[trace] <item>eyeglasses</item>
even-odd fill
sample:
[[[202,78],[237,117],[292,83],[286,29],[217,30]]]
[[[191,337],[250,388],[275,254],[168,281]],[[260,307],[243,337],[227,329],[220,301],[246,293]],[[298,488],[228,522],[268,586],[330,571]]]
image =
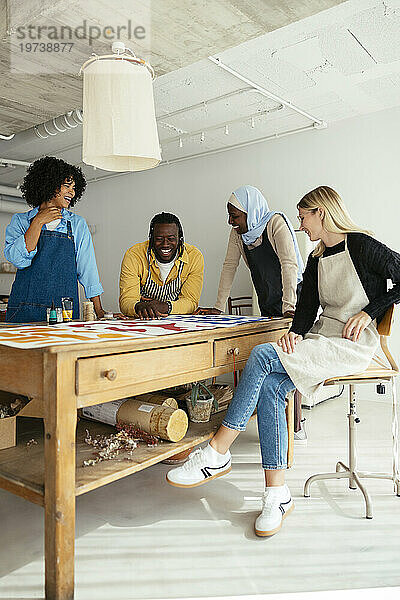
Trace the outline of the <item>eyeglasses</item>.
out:
[[[304,219],[308,213],[315,213],[317,209],[311,209],[306,211],[305,212],[307,213],[304,215],[298,215],[297,218],[301,226],[302,224]]]

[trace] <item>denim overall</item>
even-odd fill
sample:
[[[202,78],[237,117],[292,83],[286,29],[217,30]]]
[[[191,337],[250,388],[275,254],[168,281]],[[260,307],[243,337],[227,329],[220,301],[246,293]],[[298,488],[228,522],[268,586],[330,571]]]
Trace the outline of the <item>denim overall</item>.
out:
[[[61,307],[61,297],[73,297],[73,319],[79,319],[78,282],[74,240],[70,221],[67,219],[67,233],[42,229],[37,246],[37,252],[32,261],[31,265],[17,271],[10,295],[5,321],[22,323],[46,321],[46,309],[54,302],[54,307]]]

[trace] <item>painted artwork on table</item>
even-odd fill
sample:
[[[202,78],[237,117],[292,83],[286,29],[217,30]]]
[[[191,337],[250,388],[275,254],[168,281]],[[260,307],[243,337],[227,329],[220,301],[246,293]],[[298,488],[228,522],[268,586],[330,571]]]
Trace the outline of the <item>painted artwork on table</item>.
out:
[[[165,318],[147,321],[136,319],[122,321],[110,320],[83,322],[73,322],[58,324],[53,326],[33,325],[0,328],[0,344],[17,348],[37,348],[49,346],[121,340],[128,340],[138,338],[185,333],[208,329],[221,328],[243,325],[253,322],[270,320],[269,318],[240,316],[220,315],[195,316],[189,315],[172,315]]]

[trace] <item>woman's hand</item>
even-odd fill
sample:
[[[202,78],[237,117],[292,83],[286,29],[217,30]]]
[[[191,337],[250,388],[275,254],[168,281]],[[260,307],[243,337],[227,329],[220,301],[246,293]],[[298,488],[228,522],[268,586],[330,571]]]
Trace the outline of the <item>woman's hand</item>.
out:
[[[359,340],[361,334],[364,330],[372,321],[371,317],[364,311],[361,311],[347,320],[342,332],[342,337],[349,339],[355,342]]]
[[[52,206],[39,210],[37,214],[33,220],[39,223],[41,226],[57,219],[62,219],[62,212],[60,208]]]
[[[199,307],[194,311],[193,315],[217,315],[222,314],[222,311],[218,310],[220,309],[212,308],[205,308]]]
[[[297,343],[303,339],[302,335],[292,332],[288,332],[283,335],[277,342],[278,346],[282,348],[283,351],[289,354],[293,352]]]
[[[284,312],[282,316],[284,317],[282,318],[291,318],[293,319],[295,312],[294,310],[288,310]]]
[[[115,318],[119,320],[128,320],[134,318],[125,315],[121,313],[113,313],[113,318]]]

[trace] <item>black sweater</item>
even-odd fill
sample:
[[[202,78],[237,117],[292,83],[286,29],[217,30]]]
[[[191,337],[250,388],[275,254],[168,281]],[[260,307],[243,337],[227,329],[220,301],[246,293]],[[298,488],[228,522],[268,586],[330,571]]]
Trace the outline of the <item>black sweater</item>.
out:
[[[392,304],[400,302],[400,255],[377,240],[363,233],[348,233],[347,238],[347,244],[350,256],[370,303],[361,309],[379,322]],[[303,283],[302,290],[297,302],[296,309],[292,324],[291,331],[304,336],[314,324],[320,304],[318,289],[318,265],[319,257],[314,257],[310,254],[303,276]],[[326,257],[344,251],[346,243],[343,241],[332,247],[326,248],[322,256]],[[393,288],[388,290],[387,279],[392,280]]]

